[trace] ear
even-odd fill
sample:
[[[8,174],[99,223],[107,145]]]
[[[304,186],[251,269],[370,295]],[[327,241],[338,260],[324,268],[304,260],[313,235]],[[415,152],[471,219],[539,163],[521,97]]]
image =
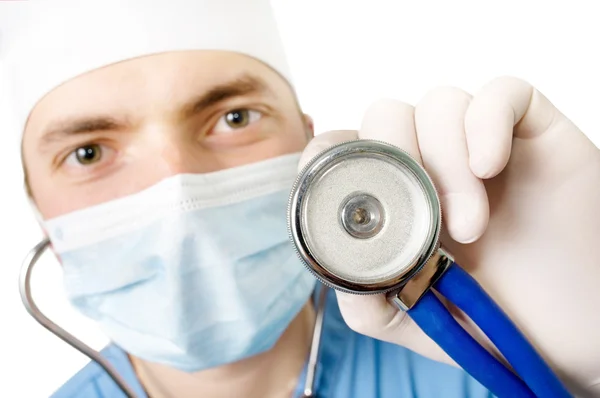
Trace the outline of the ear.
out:
[[[314,123],[312,117],[307,114],[303,114],[303,116],[307,132],[307,135],[310,141],[314,136]]]

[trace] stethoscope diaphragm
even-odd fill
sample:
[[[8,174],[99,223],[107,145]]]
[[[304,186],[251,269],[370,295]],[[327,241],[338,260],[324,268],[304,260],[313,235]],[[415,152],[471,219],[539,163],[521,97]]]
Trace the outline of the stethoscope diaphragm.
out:
[[[437,248],[441,224],[441,213],[438,195],[431,179],[419,163],[402,150],[378,141],[356,140],[334,146],[314,157],[303,169],[297,179],[290,198],[289,213],[290,234],[301,257],[310,270],[324,283],[340,290],[361,294],[387,292],[399,286],[420,270]]]

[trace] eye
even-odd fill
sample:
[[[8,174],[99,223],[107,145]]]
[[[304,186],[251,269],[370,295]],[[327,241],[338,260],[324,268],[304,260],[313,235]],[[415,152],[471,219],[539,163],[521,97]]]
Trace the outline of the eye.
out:
[[[263,113],[248,109],[237,109],[228,112],[219,119],[212,132],[217,134],[222,133],[227,133],[244,128],[253,123],[261,119]]]
[[[97,144],[90,144],[88,145],[82,146],[76,149],[70,153],[65,162],[71,166],[89,166],[94,164],[102,160],[103,156],[103,147]]]

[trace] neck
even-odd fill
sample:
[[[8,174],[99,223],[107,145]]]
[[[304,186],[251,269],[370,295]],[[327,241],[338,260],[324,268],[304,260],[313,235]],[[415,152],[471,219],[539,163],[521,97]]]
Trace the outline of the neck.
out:
[[[315,311],[310,300],[300,313],[292,322],[272,349],[259,355],[219,367],[193,373],[188,373],[154,363],[147,362],[135,357],[131,357],[131,362],[140,381],[151,398],[183,398],[203,396],[218,397],[291,397],[296,387],[309,352],[315,320]]]

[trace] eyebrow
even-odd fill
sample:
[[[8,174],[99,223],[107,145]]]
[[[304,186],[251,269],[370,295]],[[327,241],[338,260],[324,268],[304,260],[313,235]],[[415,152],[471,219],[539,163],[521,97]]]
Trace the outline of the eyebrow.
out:
[[[273,95],[273,93],[262,79],[248,74],[244,74],[227,82],[213,86],[207,91],[191,101],[182,108],[181,114],[182,118],[187,119],[201,112],[206,109],[216,105],[222,102],[236,97],[240,97],[255,94],[264,94]]]
[[[119,120],[113,117],[107,116],[94,116],[92,117],[88,117],[69,119],[52,124],[43,135],[41,139],[40,146],[42,149],[56,142],[61,142],[64,138],[75,135],[103,131],[122,129],[127,123],[123,120]]]
[[[197,114],[210,107],[232,98],[256,94],[268,94],[273,95],[273,93],[262,79],[248,74],[243,74],[229,81],[219,84],[213,86],[203,93],[182,106],[178,112],[181,118],[187,119]],[[43,135],[41,139],[40,146],[42,149],[54,143],[62,141],[66,138],[74,135],[104,131],[113,131],[126,128],[128,120],[115,118],[110,116],[99,115],[69,119],[52,124]]]

